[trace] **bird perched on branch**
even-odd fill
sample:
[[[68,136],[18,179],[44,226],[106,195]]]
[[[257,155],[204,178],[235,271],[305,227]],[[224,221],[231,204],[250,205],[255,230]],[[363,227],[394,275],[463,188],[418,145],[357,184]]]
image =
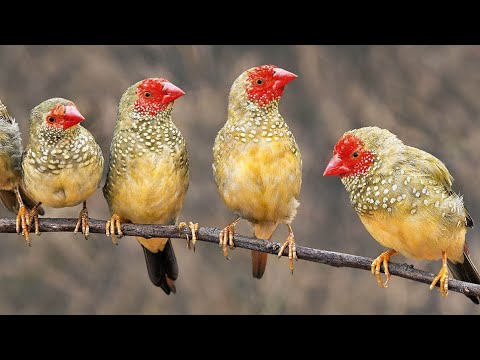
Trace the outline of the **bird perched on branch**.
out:
[[[298,76],[273,65],[265,65],[252,68],[242,73],[234,82],[230,90],[227,121],[216,137],[213,149],[213,173],[219,193],[226,205],[240,217],[221,231],[220,244],[223,248],[225,257],[229,255],[227,246],[234,248],[234,228],[240,219],[244,218],[253,224],[255,236],[260,239],[269,240],[279,223],[288,225],[289,235],[278,253],[279,257],[288,245],[290,267],[293,273],[293,259],[297,259],[293,232],[291,226],[299,205],[297,198],[300,192],[302,167],[301,155],[293,135],[278,109],[280,99],[286,85]],[[267,261],[267,253],[252,251],[252,275],[259,280],[263,275]]]
[[[95,191],[98,187],[102,177],[104,160],[101,149],[90,132],[79,124],[84,118],[72,101],[61,98],[52,98],[41,103],[31,111],[29,143],[25,150],[22,165],[24,176],[25,189],[30,196],[38,202],[33,208],[31,216],[35,225],[35,233],[39,235],[38,220],[38,208],[40,204],[56,208],[71,207],[83,203],[83,207],[79,215],[75,234],[80,228],[86,239],[89,235],[88,216],[86,201]]]
[[[120,222],[124,222],[172,225],[177,222],[189,184],[189,162],[184,138],[172,121],[173,102],[185,94],[182,90],[164,78],[149,78],[138,82],[128,88],[122,96],[119,105],[116,125],[110,151],[110,159],[107,178],[103,191],[112,216],[106,227],[106,233],[112,237],[112,241],[116,244],[115,229],[120,237],[122,235]],[[141,237],[135,237],[143,247],[149,277],[153,284],[162,288],[167,295],[176,292],[174,281],[178,278],[178,268],[174,250],[169,238],[146,239]],[[190,223],[190,227],[195,241],[196,224]]]
[[[16,222],[16,230],[19,234],[21,230],[24,235],[28,244],[30,245],[29,229],[30,225],[30,218],[28,212],[35,204],[34,200],[30,199],[25,193],[23,188],[21,164],[22,154],[22,149],[20,133],[18,125],[13,117],[11,117],[5,105],[0,100],[0,200],[5,206],[9,210],[17,213]],[[43,213],[43,209],[39,207],[39,212]]]
[[[406,145],[388,130],[375,127],[366,127],[346,132],[340,139],[333,149],[333,156],[325,170],[324,176],[335,175],[340,177],[350,196],[350,201],[369,233],[382,245],[390,249],[379,256],[372,262],[371,271],[375,274],[380,285],[386,288],[389,278],[388,263],[392,255],[399,253],[410,258],[430,260],[442,259],[442,268],[431,284],[430,290],[440,281],[440,291],[443,296],[447,296],[449,268],[454,278],[465,281],[480,284],[480,276],[471,259],[465,238],[467,227],[473,227],[473,221],[464,205],[462,197],[453,192],[452,187],[453,178],[443,163],[432,155],[424,151]],[[386,275],[385,283],[380,276],[380,268],[382,264]],[[468,297],[478,305],[480,299],[475,296]]]

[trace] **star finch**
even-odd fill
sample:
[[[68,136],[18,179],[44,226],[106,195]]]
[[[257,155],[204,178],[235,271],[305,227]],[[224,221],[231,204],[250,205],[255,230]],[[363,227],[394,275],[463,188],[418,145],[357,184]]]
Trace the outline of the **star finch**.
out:
[[[72,101],[61,98],[52,98],[41,103],[31,111],[29,143],[25,150],[22,165],[25,187],[28,194],[39,203],[34,207],[32,216],[35,222],[35,232],[39,235],[37,208],[41,204],[56,208],[71,207],[83,203],[83,207],[80,213],[75,232],[80,228],[86,239],[89,235],[88,216],[86,201],[95,191],[98,187],[102,177],[104,160],[101,149],[90,132],[79,124],[84,118]]]
[[[297,199],[301,186],[302,163],[301,155],[293,135],[278,109],[280,99],[286,85],[298,76],[273,65],[265,65],[252,68],[242,73],[234,82],[230,90],[227,122],[217,135],[213,149],[213,173],[219,193],[226,205],[240,217],[220,233],[220,245],[223,246],[225,256],[229,255],[227,245],[234,247],[234,226],[242,217],[253,224],[255,236],[260,239],[269,240],[280,222],[286,224],[289,230],[289,235],[279,252],[279,257],[287,245],[289,249],[290,268],[293,272],[293,260],[296,256],[294,236],[290,225],[296,214],[299,203]],[[263,275],[267,261],[267,253],[252,251],[252,275],[259,280]]]
[[[385,288],[389,279],[388,263],[392,254],[399,253],[409,258],[431,260],[442,259],[443,263],[442,268],[432,283],[431,290],[440,279],[440,291],[444,297],[448,293],[448,267],[456,279],[480,284],[480,277],[470,257],[465,238],[467,227],[473,227],[473,221],[464,205],[462,197],[453,192],[452,187],[453,178],[443,163],[432,155],[424,151],[406,145],[388,130],[375,127],[366,127],[346,132],[334,146],[333,155],[323,175],[338,175],[350,194],[350,201],[364,225],[374,239],[384,246],[391,249],[383,253],[372,262],[372,270],[381,286]],[[382,282],[379,272],[382,263],[387,277],[386,283]],[[475,296],[468,296],[472,301],[478,304],[480,300]]]
[[[107,224],[107,235],[112,235],[112,241],[115,242],[115,228],[121,237],[120,222],[124,222],[172,225],[177,222],[189,184],[189,162],[184,138],[172,121],[172,113],[174,101],[186,93],[164,78],[149,78],[133,84],[125,91],[119,103],[117,121],[111,146],[109,167],[106,181],[103,191],[113,217]],[[148,239],[136,237],[143,248],[149,277],[153,284],[162,288],[165,293],[176,292],[174,282],[178,276],[178,266],[170,238],[156,238]],[[193,235],[195,234],[194,224],[190,223]]]

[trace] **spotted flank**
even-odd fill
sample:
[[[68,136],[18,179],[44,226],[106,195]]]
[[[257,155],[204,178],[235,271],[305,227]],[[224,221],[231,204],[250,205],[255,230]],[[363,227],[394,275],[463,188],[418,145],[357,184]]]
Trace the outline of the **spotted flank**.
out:
[[[78,127],[65,134],[61,134],[62,130],[56,130],[47,131],[43,129],[39,132],[40,145],[37,147],[31,146],[26,149],[26,157],[28,162],[37,171],[41,173],[48,172],[55,174],[59,174],[62,169],[69,169],[86,167],[97,161],[101,151],[100,147],[96,143],[91,141],[91,134],[83,128]]]
[[[462,217],[466,226],[466,215],[462,197],[451,191],[452,179],[444,165],[432,155],[420,150],[405,145],[394,135],[386,130],[381,130],[377,128],[364,128],[347,132],[335,146],[334,153],[351,164],[346,165],[354,170],[340,174],[341,180],[349,193],[350,201],[355,210],[361,215],[372,215],[376,211],[391,213],[401,212],[413,215],[421,211],[435,212],[445,218]],[[356,156],[350,156],[351,153],[363,158],[357,166],[354,162]],[[390,142],[390,146],[383,145]]]

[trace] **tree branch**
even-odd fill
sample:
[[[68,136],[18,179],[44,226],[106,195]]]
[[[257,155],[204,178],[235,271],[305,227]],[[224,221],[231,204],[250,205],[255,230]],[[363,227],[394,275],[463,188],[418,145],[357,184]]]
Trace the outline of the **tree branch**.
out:
[[[346,267],[366,270],[370,271],[373,259],[359,256],[330,251],[315,249],[296,245],[296,250],[299,259],[320,263],[336,267]],[[127,236],[140,236],[146,238],[158,237],[179,238],[186,239],[187,234],[191,239],[191,230],[187,227],[180,230],[177,226],[171,226],[130,224],[124,223],[122,227],[123,234]],[[389,262],[390,274],[430,285],[436,275],[413,268],[413,265]],[[281,244],[235,234],[235,247],[264,252],[276,255],[280,248]],[[40,232],[73,232],[78,219],[60,218],[40,218]],[[480,285],[457,280],[449,279],[449,290],[480,297]],[[216,228],[199,227],[196,240],[218,244],[218,237],[220,230]],[[94,219],[89,219],[90,233],[98,233],[105,234],[106,221],[102,221]],[[0,233],[15,233],[15,219],[0,219]],[[288,249],[283,251],[283,256],[288,256]]]

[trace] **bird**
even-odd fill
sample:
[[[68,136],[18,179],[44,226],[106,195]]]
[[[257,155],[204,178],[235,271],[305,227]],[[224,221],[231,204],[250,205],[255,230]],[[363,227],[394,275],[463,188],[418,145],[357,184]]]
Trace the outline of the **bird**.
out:
[[[295,74],[273,65],[262,65],[245,70],[233,83],[230,90],[228,102],[228,119],[216,136],[213,148],[213,173],[218,192],[227,207],[239,217],[221,231],[219,237],[219,244],[223,249],[224,256],[228,258],[228,247],[234,249],[234,234],[235,226],[242,218],[247,220],[253,225],[255,238],[269,240],[279,224],[286,224],[288,228],[288,236],[278,252],[280,258],[284,250],[288,246],[290,268],[293,274],[293,259],[297,260],[295,239],[291,224],[296,215],[299,204],[298,198],[302,180],[302,165],[301,154],[293,134],[279,111],[279,103],[286,85],[296,78]],[[252,251],[252,274],[254,278],[261,279],[265,271],[268,253]]]
[[[172,121],[172,113],[174,101],[186,93],[165,78],[147,78],[133,84],[124,92],[119,102],[116,125],[111,145],[108,171],[103,193],[112,215],[106,226],[106,234],[112,237],[112,243],[116,243],[115,230],[119,236],[123,235],[121,228],[121,222],[173,225],[177,223],[189,185],[189,161],[184,137]],[[176,293],[175,281],[178,277],[178,265],[171,241],[167,238],[156,238],[148,239],[136,237],[143,249],[149,277],[152,283],[163,290],[167,294]],[[193,245],[195,245],[197,224],[190,222],[189,226],[192,231]]]
[[[371,269],[381,287],[386,288],[390,277],[388,266],[391,256],[398,253],[412,259],[433,260],[442,259],[442,267],[430,285],[431,291],[439,281],[440,292],[444,298],[448,292],[449,269],[455,279],[480,284],[480,277],[478,271],[472,261],[466,241],[466,230],[475,225],[463,202],[463,198],[452,190],[453,178],[443,162],[428,152],[406,145],[394,134],[388,130],[373,126],[346,131],[334,146],[333,155],[324,172],[323,176],[339,176],[349,194],[350,202],[366,229],[374,239],[389,250],[385,251],[372,262]],[[380,268],[383,263],[386,281],[381,281]],[[475,303],[479,305],[479,297],[466,295]]]
[[[35,225],[35,233],[39,235],[38,209],[41,204],[55,208],[73,207],[83,202],[74,233],[80,229],[87,240],[89,233],[89,225],[86,201],[96,190],[99,186],[103,172],[104,159],[101,149],[90,132],[79,124],[85,119],[73,102],[63,98],[52,98],[42,102],[31,110],[30,117],[30,125],[29,142],[24,152],[22,163],[23,176],[26,193],[38,202],[32,209],[30,216]]]
[[[22,155],[23,151],[20,132],[18,124],[15,120],[9,113],[5,105],[0,100],[0,200],[6,208],[12,212],[17,213],[16,220],[16,229],[17,233],[23,233],[28,244],[31,246],[29,231],[30,224],[29,209],[35,205],[35,201],[27,196],[23,187],[21,163]],[[42,215],[44,212],[41,207],[39,211]]]

